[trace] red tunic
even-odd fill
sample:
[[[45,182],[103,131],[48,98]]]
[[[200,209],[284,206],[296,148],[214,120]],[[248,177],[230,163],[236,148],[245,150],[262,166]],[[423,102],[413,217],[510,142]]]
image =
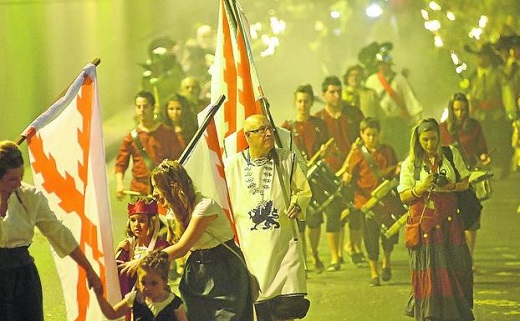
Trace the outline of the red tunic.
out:
[[[322,119],[325,123],[330,137],[334,137],[337,148],[337,153],[331,153],[326,159],[326,161],[334,172],[337,172],[341,167],[350,150],[352,144],[359,135],[359,125],[364,116],[360,109],[352,106],[344,105],[342,108],[342,112],[340,117],[336,119],[330,116],[330,114],[324,109],[318,112],[315,116]]]
[[[182,152],[182,147],[178,140],[174,130],[164,124],[160,124],[153,132],[147,132],[137,129],[138,136],[144,150],[146,151],[154,166],[158,165],[162,160],[166,158],[174,160],[179,158]],[[130,190],[138,192],[144,195],[148,194],[150,190],[149,182],[150,176],[150,169],[148,168],[144,158],[129,133],[124,138],[115,162],[115,173],[124,173],[128,168],[131,160],[133,161],[132,170],[132,178]]]
[[[317,152],[318,152],[321,146],[326,143],[328,133],[324,122],[320,119],[311,115],[305,122],[293,121],[286,121],[280,126],[290,131],[297,146],[300,151],[308,161]]]
[[[441,141],[443,145],[448,145],[455,144],[467,165],[471,167],[474,167],[478,161],[481,154],[488,154],[486,142],[482,128],[480,124],[476,119],[468,118],[462,126],[454,127],[451,133],[448,128],[448,124],[444,122],[440,124]]]
[[[373,190],[378,187],[380,181],[374,170],[370,166],[360,149],[355,149],[350,158],[348,163],[347,172],[352,175],[352,185],[354,188],[354,204],[356,208],[361,208],[369,199]],[[394,173],[395,166],[398,162],[394,149],[388,145],[382,144],[378,149],[370,153],[379,172],[384,177],[388,176],[388,173]]]

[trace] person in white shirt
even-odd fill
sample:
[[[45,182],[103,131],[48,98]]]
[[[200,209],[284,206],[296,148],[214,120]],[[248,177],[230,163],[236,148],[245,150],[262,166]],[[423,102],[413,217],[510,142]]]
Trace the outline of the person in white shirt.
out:
[[[398,159],[404,159],[408,150],[408,140],[402,135],[408,135],[410,130],[422,117],[423,107],[416,97],[407,79],[403,75],[392,70],[393,60],[388,50],[382,50],[376,55],[377,65],[377,71],[369,76],[365,83],[366,87],[373,89],[377,92],[381,109],[379,115],[381,125],[384,130],[382,134],[386,142],[395,148]]]
[[[60,257],[69,256],[85,270],[90,288],[94,288],[95,292],[102,291],[102,282],[86,258],[70,230],[59,221],[54,213],[49,207],[48,201],[41,191],[22,181],[24,172],[24,161],[19,148],[13,141],[0,141],[0,320],[43,321],[43,306],[42,287],[37,269],[28,249],[32,242],[35,226],[48,239],[52,247]]]
[[[402,202],[409,205],[408,217],[405,232],[405,244],[408,248],[412,291],[407,303],[406,315],[418,321],[432,320],[441,321],[455,320],[474,321],[473,308],[473,279],[471,255],[465,241],[464,230],[464,222],[462,216],[458,211],[458,199],[456,193],[467,190],[469,185],[469,172],[458,150],[452,147],[442,147],[438,122],[434,118],[422,119],[413,129],[410,144],[410,154],[401,164],[400,181],[397,188]],[[451,155],[451,162],[448,154],[448,149]]]

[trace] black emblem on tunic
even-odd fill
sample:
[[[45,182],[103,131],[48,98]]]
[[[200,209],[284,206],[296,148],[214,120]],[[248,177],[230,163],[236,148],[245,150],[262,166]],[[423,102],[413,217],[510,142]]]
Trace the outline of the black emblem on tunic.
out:
[[[278,211],[273,205],[273,201],[272,200],[260,203],[257,207],[247,213],[254,225],[250,230],[257,230],[258,225],[263,224],[262,229],[279,228],[281,224],[276,220],[279,218]]]

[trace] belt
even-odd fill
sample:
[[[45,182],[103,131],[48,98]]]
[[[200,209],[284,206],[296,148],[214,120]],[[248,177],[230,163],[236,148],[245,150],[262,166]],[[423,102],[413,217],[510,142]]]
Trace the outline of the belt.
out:
[[[219,244],[218,246],[208,249],[204,249],[192,251],[188,259],[196,264],[206,264],[216,262],[224,259],[230,256],[235,255],[231,251],[222,244]],[[228,246],[238,253],[241,253],[239,248],[235,244],[233,239],[225,242]]]
[[[0,248],[0,270],[15,268],[34,264],[34,259],[30,255],[28,250],[28,246],[21,246],[23,247],[7,248]]]

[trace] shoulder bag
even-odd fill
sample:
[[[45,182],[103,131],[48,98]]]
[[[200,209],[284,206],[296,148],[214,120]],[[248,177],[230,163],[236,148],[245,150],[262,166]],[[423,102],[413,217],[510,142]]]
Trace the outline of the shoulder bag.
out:
[[[250,294],[251,302],[254,303],[256,302],[261,292],[261,290],[259,282],[255,275],[254,275],[250,272],[248,267],[243,257],[237,253],[237,252],[224,242],[221,241],[212,234],[207,231],[205,232],[218,241],[238,258],[242,263],[245,267],[248,273],[249,283]]]
[[[481,215],[481,211],[483,207],[474,190],[471,186],[467,190],[455,192],[457,196],[458,200],[458,210],[459,210],[463,220],[465,230],[469,229],[471,226],[479,220]],[[456,177],[456,181],[460,181],[460,174],[455,165],[453,161],[453,155],[450,146],[443,146],[443,152],[446,157],[451,164],[454,169]]]

